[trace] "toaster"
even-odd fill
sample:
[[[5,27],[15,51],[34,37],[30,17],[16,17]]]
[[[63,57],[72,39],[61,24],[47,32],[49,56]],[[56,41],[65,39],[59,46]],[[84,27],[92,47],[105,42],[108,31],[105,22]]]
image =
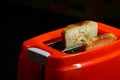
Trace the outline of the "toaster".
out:
[[[75,51],[74,49],[72,49],[65,51],[63,50],[64,48],[62,37],[61,32],[62,34],[63,29],[64,28],[62,28],[55,30],[36,36],[25,41],[23,43],[22,49],[19,55],[18,64],[18,69],[17,80],[120,80],[120,29],[114,27],[103,23],[97,22],[98,26],[98,31],[100,34],[109,33],[113,33],[117,36],[118,40],[110,44],[91,50],[87,51],[81,51],[73,53],[71,53],[69,52]],[[77,49],[75,50],[78,51]]]

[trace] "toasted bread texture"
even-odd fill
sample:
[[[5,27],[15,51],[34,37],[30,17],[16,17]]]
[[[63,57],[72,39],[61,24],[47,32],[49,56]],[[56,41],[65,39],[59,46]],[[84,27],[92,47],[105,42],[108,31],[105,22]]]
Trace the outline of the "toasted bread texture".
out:
[[[81,45],[81,46],[85,44],[89,44],[92,43],[90,42],[99,38],[97,38],[98,34],[98,27],[97,22],[89,20],[87,21],[83,21],[79,23],[71,24],[65,27],[63,31],[63,35],[65,42],[65,48],[70,48],[76,46]]]
[[[117,36],[112,33],[108,33],[100,35],[99,34],[99,39],[98,39],[94,41],[88,45],[86,45],[85,51],[91,50],[97,48],[101,47],[105,45],[111,44],[111,43],[116,41],[117,40]]]

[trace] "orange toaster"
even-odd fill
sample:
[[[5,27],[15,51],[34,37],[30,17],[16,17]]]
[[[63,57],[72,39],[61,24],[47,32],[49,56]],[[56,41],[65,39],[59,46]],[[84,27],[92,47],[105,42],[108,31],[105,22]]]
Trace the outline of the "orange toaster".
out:
[[[61,34],[63,30],[63,28],[56,30],[40,35],[34,37],[25,41],[23,44],[22,50],[19,56],[18,73],[17,80],[120,80],[120,30],[114,27],[98,22],[97,21],[98,27],[98,31],[100,34],[107,33],[114,33],[118,38],[118,40],[108,45],[102,46],[102,47],[87,51],[79,52],[78,52],[74,54],[70,54],[61,51],[63,47],[62,43],[60,42],[62,41]],[[56,47],[52,46],[55,45]]]

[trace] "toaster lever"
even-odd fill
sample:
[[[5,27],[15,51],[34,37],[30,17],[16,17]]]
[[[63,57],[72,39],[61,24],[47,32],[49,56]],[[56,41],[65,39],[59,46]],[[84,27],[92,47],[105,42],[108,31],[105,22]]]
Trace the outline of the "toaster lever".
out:
[[[28,48],[27,52],[27,56],[32,60],[40,63],[43,65],[47,64],[46,63],[47,56],[48,58],[50,55],[50,53],[41,49],[33,47],[29,48]]]

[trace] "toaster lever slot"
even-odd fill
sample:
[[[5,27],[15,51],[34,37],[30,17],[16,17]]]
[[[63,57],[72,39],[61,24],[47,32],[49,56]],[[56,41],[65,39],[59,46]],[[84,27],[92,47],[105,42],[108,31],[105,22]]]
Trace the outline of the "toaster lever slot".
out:
[[[31,60],[41,63],[43,65],[47,64],[46,63],[46,59],[50,56],[50,53],[41,49],[33,47],[29,48],[28,47],[27,55]]]

